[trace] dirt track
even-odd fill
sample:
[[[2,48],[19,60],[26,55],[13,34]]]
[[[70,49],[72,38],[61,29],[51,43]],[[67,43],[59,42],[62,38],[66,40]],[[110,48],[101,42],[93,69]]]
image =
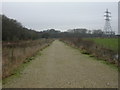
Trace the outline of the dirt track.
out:
[[[3,86],[3,87],[12,88],[117,88],[118,86],[118,75],[117,70],[112,68],[107,65],[101,63],[96,60],[94,60],[88,56],[80,53],[79,50],[74,49],[57,40],[56,39],[48,48],[44,49],[41,53],[43,55],[39,56],[36,56],[35,60],[32,61],[21,73],[22,73],[20,77],[16,78],[15,78]]]

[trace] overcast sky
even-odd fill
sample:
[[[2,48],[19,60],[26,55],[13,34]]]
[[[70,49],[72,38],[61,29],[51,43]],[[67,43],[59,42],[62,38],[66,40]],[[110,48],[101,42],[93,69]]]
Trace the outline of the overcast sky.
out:
[[[28,28],[34,29],[38,31],[44,30],[52,28],[63,31],[70,29],[77,28],[86,28],[91,30],[96,29],[103,29],[104,25],[105,22],[103,17],[104,15],[104,13],[107,8],[111,11],[112,15],[112,19],[111,24],[112,28],[117,32],[118,28],[118,24],[117,26],[118,20],[118,3],[116,2],[15,2],[4,2],[2,6],[2,13],[9,17],[17,20],[18,21],[22,23],[22,25]]]

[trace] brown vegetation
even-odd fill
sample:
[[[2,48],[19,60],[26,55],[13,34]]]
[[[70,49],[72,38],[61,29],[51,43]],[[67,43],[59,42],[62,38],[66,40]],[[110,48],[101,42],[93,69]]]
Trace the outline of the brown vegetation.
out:
[[[110,63],[118,65],[118,63],[117,52],[114,51],[110,49],[108,49],[97,44],[92,41],[88,40],[84,40],[80,38],[63,38],[65,39],[61,39],[61,40],[70,45],[74,47],[79,48],[81,49],[82,53],[86,54],[90,54],[90,56],[94,56],[98,58],[99,59],[100,59],[110,62]]]
[[[53,40],[51,39],[39,39],[41,40],[36,40],[16,42],[3,42],[2,45],[3,45],[2,50],[2,77],[4,78],[10,75],[14,74],[14,72],[13,71],[19,66],[23,63],[25,63],[29,61],[30,60],[26,58],[29,58],[33,56],[40,50],[44,48],[50,44]]]

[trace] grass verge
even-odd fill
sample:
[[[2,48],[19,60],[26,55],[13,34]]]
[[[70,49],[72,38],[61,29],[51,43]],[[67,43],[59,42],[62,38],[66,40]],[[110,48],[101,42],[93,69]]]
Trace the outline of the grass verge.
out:
[[[81,50],[81,49],[67,43],[63,41],[62,41],[65,45],[70,46],[70,47],[75,49],[79,51],[81,53],[85,55],[91,57],[89,58],[93,58],[93,60],[99,61],[101,63],[107,65],[111,68],[118,70],[120,73],[120,67],[118,67],[118,66],[107,61],[102,59],[99,59],[93,55],[89,53],[85,50]]]
[[[7,83],[9,81],[15,78],[20,77],[21,72],[31,63],[31,61],[35,59],[35,56],[28,58],[26,58],[26,61],[13,71],[13,74],[8,77],[3,79],[2,82],[3,85]]]
[[[23,62],[24,63],[19,66],[11,73],[14,73],[10,75],[10,76],[3,79],[2,78],[2,83],[3,85],[10,81],[11,80],[15,78],[19,78],[20,77],[23,70],[30,64],[31,64],[31,61],[35,59],[37,56],[41,56],[41,54],[42,56],[41,51],[50,46],[49,43],[48,45],[44,47],[33,56],[29,58],[25,58],[27,59]]]

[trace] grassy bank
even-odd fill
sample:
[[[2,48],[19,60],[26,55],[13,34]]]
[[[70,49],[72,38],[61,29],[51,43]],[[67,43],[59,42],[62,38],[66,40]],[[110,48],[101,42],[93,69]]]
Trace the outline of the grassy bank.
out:
[[[39,50],[41,50],[47,46],[51,43],[52,43],[53,40],[51,39],[40,39],[38,40],[23,41],[17,42],[3,42],[2,45],[3,45],[2,50],[3,48],[2,53],[2,78],[5,78],[9,76],[14,74],[16,72],[14,72],[17,67],[18,67],[23,63],[29,62],[29,61],[33,59],[29,57],[31,57],[35,55]]]
[[[118,51],[118,38],[88,38],[84,40],[90,40],[94,42],[99,45],[101,45],[101,46],[106,48],[109,49],[113,50],[114,51]]]
[[[75,47],[81,50],[81,53],[91,55],[89,56],[96,57],[98,59],[106,61],[112,64],[116,64],[114,65],[118,66],[118,58],[117,54],[118,56],[117,47],[118,47],[117,43],[118,43],[116,38],[115,40],[115,42],[113,38],[111,38],[111,40],[107,38],[82,38],[84,39],[80,38],[63,38],[60,40],[70,45],[71,46]],[[107,40],[109,41],[111,42],[107,42]]]

